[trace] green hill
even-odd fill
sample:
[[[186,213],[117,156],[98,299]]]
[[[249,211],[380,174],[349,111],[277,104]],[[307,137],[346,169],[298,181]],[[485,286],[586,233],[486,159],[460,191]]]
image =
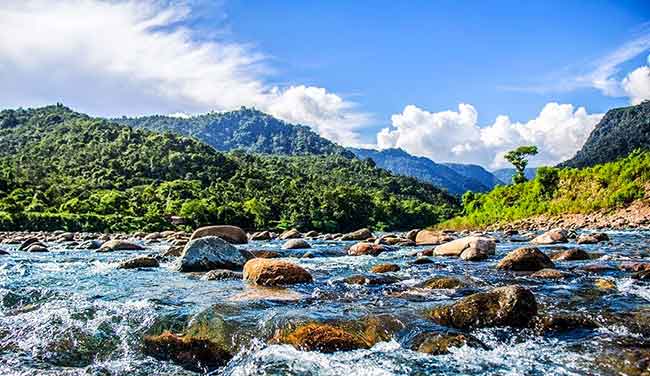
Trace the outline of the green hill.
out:
[[[351,153],[344,148],[320,136],[307,126],[290,124],[257,110],[243,107],[240,110],[220,113],[216,112],[185,118],[156,115],[144,117],[113,119],[117,123],[159,132],[167,131],[196,138],[220,151],[230,151],[240,149],[248,152],[270,154],[299,155],[322,154],[332,154],[353,157]]]
[[[282,156],[252,155],[241,152],[222,153],[201,142],[169,133],[159,133],[138,129],[77,113],[61,105],[38,108],[0,111],[0,228],[12,229],[139,230],[168,228],[170,216],[182,216],[192,226],[207,223],[226,223],[251,228],[295,227],[329,231],[345,231],[367,226],[378,228],[405,228],[426,226],[450,217],[457,208],[457,200],[438,189],[411,178],[395,176],[369,162],[337,155]]]

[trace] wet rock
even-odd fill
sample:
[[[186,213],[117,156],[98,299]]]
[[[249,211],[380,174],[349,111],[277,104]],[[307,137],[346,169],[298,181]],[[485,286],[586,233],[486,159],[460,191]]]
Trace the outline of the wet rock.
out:
[[[640,280],[650,280],[650,271],[648,270],[645,270],[637,272],[633,274],[632,274],[631,278],[633,279]]]
[[[549,268],[545,268],[537,271],[529,276],[533,278],[546,279],[561,279],[568,278],[572,276],[572,274],[555,269]]]
[[[284,231],[279,237],[279,239],[283,240],[301,238],[302,236],[302,234],[296,229],[289,229],[291,230]]]
[[[382,275],[364,275],[360,274],[358,275],[353,275],[348,277],[343,280],[344,283],[354,285],[367,285],[371,286],[384,285],[391,284],[399,282],[399,279],[390,276]]]
[[[27,250],[27,248],[34,243],[40,242],[38,241],[40,240],[36,237],[31,237],[21,242],[23,243],[19,246],[18,250],[23,251],[23,250]]]
[[[301,258],[308,259],[314,258],[316,256],[311,252],[308,252],[304,253],[301,257]]]
[[[73,241],[75,236],[74,233],[70,232],[65,232],[58,235],[56,240],[60,242]]]
[[[203,275],[201,279],[204,280],[239,280],[243,279],[243,273],[225,269],[219,269],[217,270],[212,270]]]
[[[282,248],[285,249],[306,249],[311,248],[311,246],[308,242],[303,239],[289,239],[283,244]]]
[[[0,255],[9,255],[10,253],[8,251],[0,249]]]
[[[513,235],[509,237],[509,241],[512,242],[528,242],[532,240],[532,238],[528,236],[520,235]]]
[[[523,247],[525,248],[520,248],[509,253],[498,263],[497,267],[498,269],[518,271],[536,271],[548,268],[554,268],[554,265],[550,258],[535,247]]]
[[[218,344],[207,339],[191,337],[192,336],[178,336],[168,331],[156,336],[145,336],[143,343],[143,352],[157,359],[165,361],[172,361],[189,370],[200,372],[204,372],[224,366],[232,356]]]
[[[347,351],[370,348],[369,346],[362,338],[339,327],[327,324],[319,323],[308,323],[298,327],[293,331],[285,335],[280,335],[275,338],[280,343],[292,345],[297,349],[303,351],[316,351],[324,353],[331,353],[341,351]]]
[[[589,234],[582,234],[578,237],[576,242],[579,244],[595,244],[603,241],[607,241],[609,240],[609,236],[607,234],[603,233],[593,233]]]
[[[610,280],[601,278],[594,281],[594,287],[595,285],[598,289],[605,290],[615,289],[617,287],[616,286],[615,282]]]
[[[495,253],[496,244],[493,239],[482,237],[470,236],[454,240],[437,246],[434,250],[434,254],[440,256],[451,256],[458,257],[465,251],[474,249],[473,250],[487,255]]]
[[[594,329],[598,328],[600,326],[595,321],[587,316],[580,314],[552,314],[548,315],[540,315],[535,317],[531,322],[531,326],[540,336],[548,333],[561,333],[575,330]]]
[[[457,278],[451,277],[437,276],[429,279],[421,284],[421,288],[434,289],[454,289],[461,288],[465,287],[465,284]]]
[[[184,247],[185,246],[170,246],[166,251],[161,254],[165,257],[179,257],[183,253]]]
[[[388,246],[383,245],[379,244],[375,244],[366,242],[362,242],[355,244],[348,249],[348,255],[354,256],[369,255],[376,256],[384,252],[390,251],[394,251],[394,249]]]
[[[461,253],[459,257],[464,260],[467,261],[481,261],[486,259],[489,257],[488,253],[484,252],[483,251],[476,248],[470,248],[465,250]]]
[[[531,241],[532,243],[537,244],[544,245],[551,244],[564,243],[568,242],[568,234],[567,230],[560,228],[555,228],[543,234],[538,236]]]
[[[374,237],[373,236],[372,232],[368,229],[367,228],[363,228],[350,233],[345,234],[340,237],[340,240],[343,241],[355,240],[358,241],[365,240],[369,238]]]
[[[280,256],[281,255],[277,252],[268,250],[250,250],[250,251],[255,257],[260,258],[279,258]]]
[[[434,261],[428,257],[419,256],[421,257],[417,257],[413,262],[411,262],[412,265],[416,265],[433,264],[436,262]]]
[[[595,263],[594,264],[590,264],[579,267],[578,270],[581,270],[585,272],[592,273],[602,273],[606,272],[615,271],[616,269],[607,264]]]
[[[194,231],[189,240],[190,241],[205,237],[218,237],[230,243],[235,244],[243,244],[247,243],[248,239],[246,233],[240,228],[235,226],[225,225],[218,225],[216,226],[208,226],[202,227]]]
[[[438,245],[452,241],[454,239],[452,235],[432,231],[428,230],[421,230],[416,234],[415,241],[417,245]]]
[[[386,263],[388,264],[378,264],[373,266],[370,270],[373,273],[381,273],[396,272],[400,270],[400,268],[398,265],[394,264]]]
[[[422,333],[415,338],[413,342],[413,350],[432,355],[440,355],[449,353],[450,348],[456,347],[460,347],[467,345],[471,347],[486,348],[486,346],[479,340],[467,334],[453,333]]]
[[[535,298],[531,291],[518,285],[509,286],[496,288],[487,292],[477,293],[461,299],[451,305],[434,308],[429,315],[433,320],[442,325],[463,329],[478,327],[509,326],[518,327],[525,327],[537,313],[537,306]]]
[[[317,231],[311,230],[304,234],[304,237],[309,238],[315,238],[319,236],[319,233]]]
[[[155,240],[159,240],[164,238],[162,234],[158,232],[152,232],[154,233],[150,233],[145,236],[144,235],[144,240],[150,240],[148,241]]]
[[[32,243],[26,250],[27,252],[36,253],[49,252],[47,246],[42,243],[38,242],[34,243]]]
[[[638,272],[643,271],[650,270],[650,263],[631,262],[627,262],[620,265],[620,269],[624,271]]]
[[[302,283],[308,283],[313,281],[312,277],[306,270],[299,266],[289,262],[271,259],[266,259],[256,258],[247,262],[244,266],[243,278],[248,282],[259,285],[268,286],[288,285]]]
[[[237,302],[254,301],[264,301],[287,302],[299,301],[305,299],[305,295],[286,288],[274,287],[269,287],[248,285],[243,292],[228,297],[229,301]]]
[[[434,249],[432,248],[428,249],[426,249],[421,251],[416,254],[419,256],[433,256],[434,254]]]
[[[272,238],[271,233],[268,231],[263,231],[259,232],[256,232],[251,235],[250,240],[254,241],[258,241],[271,240]]]
[[[99,240],[86,240],[81,243],[74,248],[76,249],[98,250],[103,244],[103,242]]]
[[[145,248],[135,243],[124,240],[114,239],[115,240],[110,240],[102,244],[101,248],[98,249],[97,252],[102,252],[121,251],[125,250],[129,251],[134,250],[144,250]]]
[[[212,236],[206,236],[191,241],[187,244],[177,262],[176,269],[183,272],[196,272],[207,271],[215,269],[223,269],[238,270],[242,268],[248,259],[250,254],[246,251],[240,250],[229,243],[218,237]]]
[[[602,373],[593,373],[596,374],[634,376],[646,376],[650,375],[650,350],[640,345],[637,345],[630,348],[613,348],[608,346],[602,355],[598,356],[594,361],[594,366],[597,370],[602,370]]]
[[[414,229],[409,231],[403,236],[407,239],[415,242],[417,237],[417,235],[420,231],[420,229]]]
[[[127,260],[120,262],[117,267],[119,269],[125,269],[146,268],[152,268],[159,267],[159,262],[155,258],[147,256],[143,256],[141,257],[137,257]]]
[[[587,252],[581,249],[573,248],[575,249],[570,249],[556,253],[550,256],[553,261],[566,261],[587,260],[592,257]]]

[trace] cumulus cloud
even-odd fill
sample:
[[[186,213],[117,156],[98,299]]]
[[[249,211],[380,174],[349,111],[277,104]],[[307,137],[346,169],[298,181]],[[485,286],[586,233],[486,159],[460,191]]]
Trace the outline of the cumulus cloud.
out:
[[[650,100],[650,67],[648,66],[638,68],[629,74],[622,82],[623,89],[630,98],[631,104],[638,104],[645,100]],[[648,58],[650,64],[650,55]]]
[[[480,127],[477,122],[478,113],[472,105],[460,104],[457,111],[430,112],[413,105],[406,106],[402,112],[392,116],[392,128],[385,128],[377,134],[377,143],[380,148],[401,148],[415,155],[428,157],[437,162],[459,162],[480,164],[493,169],[509,166],[502,156],[508,151],[518,146],[531,144],[539,146],[540,152],[531,162],[535,165],[553,165],[569,158],[582,146],[598,121],[602,118],[603,114],[588,114],[584,107],[576,108],[570,104],[547,103],[536,118],[524,123],[514,122],[507,116],[501,114],[491,125]]]
[[[59,101],[81,110],[105,116],[187,112],[192,113],[235,109],[241,106],[253,106],[289,121],[312,125],[318,131],[334,140],[350,144],[356,141],[356,131],[367,123],[369,115],[356,111],[354,104],[323,88],[298,85],[280,88],[267,84],[270,71],[264,55],[253,50],[250,46],[200,38],[184,25],[193,10],[184,3],[171,3],[154,0],[130,0],[112,1],[90,0],[7,0],[0,10],[0,21],[3,31],[0,35],[0,105],[8,106],[41,105]]]

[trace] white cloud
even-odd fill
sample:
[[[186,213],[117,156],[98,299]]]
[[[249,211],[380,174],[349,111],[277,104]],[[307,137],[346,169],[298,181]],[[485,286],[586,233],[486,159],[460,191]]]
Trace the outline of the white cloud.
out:
[[[392,129],[386,128],[377,134],[377,143],[380,148],[398,147],[416,155],[428,157],[437,162],[457,162],[481,164],[493,169],[509,166],[502,156],[508,151],[518,146],[531,144],[539,146],[540,153],[531,160],[532,165],[553,165],[569,158],[582,146],[598,121],[602,118],[603,114],[588,114],[583,107],[577,108],[570,104],[547,103],[536,118],[524,123],[512,122],[508,116],[498,116],[493,124],[480,128],[477,122],[477,111],[472,105],[460,104],[457,111],[429,112],[412,105],[406,106],[402,113],[392,116]]]
[[[191,7],[180,4],[172,5],[155,0],[130,0],[112,1],[90,0],[7,0],[0,9],[0,78],[0,106],[42,105],[59,101],[80,110],[104,116],[187,112],[191,113],[235,109],[242,105],[253,106],[289,121],[312,125],[321,133],[337,141],[349,144],[355,143],[358,129],[367,123],[369,116],[355,111],[354,104],[322,88],[297,85],[281,89],[268,84],[267,79],[270,70],[265,64],[265,56],[245,45],[198,38],[182,24],[191,14]]]
[[[638,68],[629,74],[622,82],[623,89],[630,98],[632,104],[638,104],[645,100],[650,100],[650,67],[648,66]],[[648,58],[650,65],[650,55]]]

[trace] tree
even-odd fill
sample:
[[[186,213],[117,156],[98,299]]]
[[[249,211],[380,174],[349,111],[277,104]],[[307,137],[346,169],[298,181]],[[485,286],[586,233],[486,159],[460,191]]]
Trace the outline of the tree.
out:
[[[526,156],[531,155],[536,155],[538,152],[537,146],[531,145],[529,146],[521,146],[514,150],[508,152],[504,157],[507,160],[512,163],[516,170],[516,173],[514,174],[512,179],[514,184],[518,184],[527,181],[525,174],[525,169],[528,163]]]

